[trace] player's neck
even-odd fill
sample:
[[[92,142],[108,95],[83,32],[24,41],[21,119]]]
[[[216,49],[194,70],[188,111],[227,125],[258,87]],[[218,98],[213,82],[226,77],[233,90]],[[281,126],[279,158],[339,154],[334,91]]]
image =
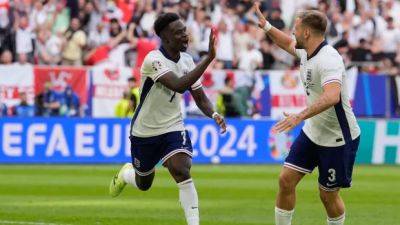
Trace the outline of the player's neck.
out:
[[[316,38],[312,40],[309,41],[307,48],[306,47],[307,57],[309,57],[313,55],[313,54],[321,44],[325,41],[324,37],[319,37],[321,38]]]
[[[164,44],[161,48],[167,53],[168,57],[169,58],[170,58],[174,61],[178,61],[180,57],[180,53],[179,51],[175,51],[170,48],[169,46],[165,45]]]

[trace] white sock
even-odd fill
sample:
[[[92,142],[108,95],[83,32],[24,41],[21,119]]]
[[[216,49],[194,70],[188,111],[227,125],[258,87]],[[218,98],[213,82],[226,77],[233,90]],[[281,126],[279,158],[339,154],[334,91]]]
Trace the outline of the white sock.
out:
[[[179,189],[179,198],[180,202],[185,214],[186,220],[188,225],[199,225],[199,219],[198,196],[193,182],[192,179],[188,179],[188,180],[181,182],[177,184]]]
[[[137,187],[135,179],[135,170],[133,168],[129,168],[124,170],[122,176],[123,174],[123,179],[126,183],[130,184],[135,187]]]
[[[330,225],[344,225],[345,218],[345,214],[344,212],[341,216],[334,218],[329,218],[328,216],[327,220],[327,224]]]
[[[287,210],[281,209],[277,207],[275,207],[275,224],[278,225],[291,225],[291,222],[294,211],[294,209],[289,211]]]

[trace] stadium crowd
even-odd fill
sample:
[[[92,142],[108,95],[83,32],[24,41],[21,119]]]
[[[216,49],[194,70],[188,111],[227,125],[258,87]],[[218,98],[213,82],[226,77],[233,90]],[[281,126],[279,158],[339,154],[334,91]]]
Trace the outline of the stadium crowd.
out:
[[[71,65],[75,66],[86,65],[95,65],[109,60],[119,65],[134,67],[138,71],[145,56],[148,52],[159,47],[159,40],[154,33],[152,26],[158,14],[165,12],[177,12],[186,23],[190,39],[188,51],[198,61],[208,50],[208,38],[211,28],[216,28],[218,33],[217,59],[212,66],[216,69],[238,69],[246,71],[253,71],[259,69],[280,69],[297,68],[297,63],[294,58],[272,43],[257,26],[251,0],[88,0],[0,0],[0,64]],[[348,67],[354,65],[363,71],[374,74],[383,74],[398,75],[400,70],[400,19],[400,1],[390,0],[261,0],[261,9],[272,25],[290,34],[296,12],[303,9],[317,9],[325,13],[330,21],[326,38],[342,55]]]

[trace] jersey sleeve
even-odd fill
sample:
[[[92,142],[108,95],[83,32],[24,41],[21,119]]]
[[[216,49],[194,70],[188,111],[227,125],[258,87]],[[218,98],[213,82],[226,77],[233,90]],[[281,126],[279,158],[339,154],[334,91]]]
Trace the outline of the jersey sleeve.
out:
[[[196,90],[202,87],[201,78],[199,79],[192,85],[190,89],[192,90]],[[195,67],[196,66],[192,58],[190,58],[189,65],[190,65],[189,68],[190,66],[190,71],[192,71]]]
[[[160,57],[158,57],[154,54],[148,54],[145,58],[142,65],[141,70],[142,75],[149,77],[155,82],[162,76],[171,71]]]
[[[335,82],[341,84],[342,84],[342,76],[344,72],[344,66],[341,58],[339,57],[326,57],[323,63],[320,64],[321,83],[321,87],[322,87],[327,84]]]

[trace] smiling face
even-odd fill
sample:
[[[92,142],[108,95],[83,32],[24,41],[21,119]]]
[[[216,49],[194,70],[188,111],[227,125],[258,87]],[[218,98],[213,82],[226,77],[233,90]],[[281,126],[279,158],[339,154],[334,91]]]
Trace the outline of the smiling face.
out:
[[[189,38],[186,27],[182,21],[178,20],[171,23],[166,27],[162,33],[162,38],[163,44],[169,46],[169,48],[174,50],[177,51],[181,51],[183,52],[187,50],[189,41]]]

